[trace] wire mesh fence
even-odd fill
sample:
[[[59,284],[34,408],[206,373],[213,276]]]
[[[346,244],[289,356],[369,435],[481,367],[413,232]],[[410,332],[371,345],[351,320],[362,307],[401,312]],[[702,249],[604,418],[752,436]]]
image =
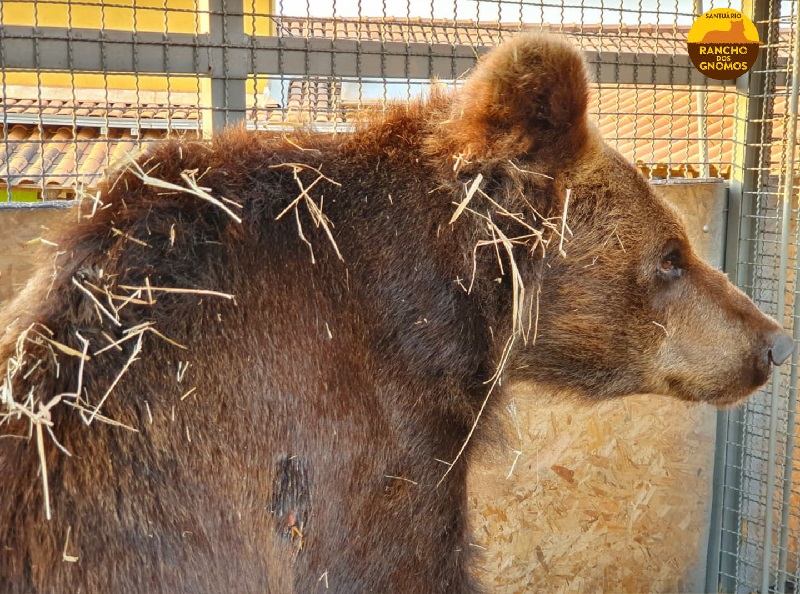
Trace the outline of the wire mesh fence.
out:
[[[280,133],[304,128],[330,134],[350,134],[363,114],[424,95],[434,85],[458,85],[475,61],[504,39],[527,30],[563,34],[583,50],[594,81],[591,115],[604,138],[651,178],[722,177],[732,185],[728,268],[739,284],[766,310],[800,335],[796,279],[798,230],[795,192],[796,110],[797,2],[665,0],[382,0],[374,3],[355,0],[38,0],[29,2],[0,1],[0,206],[51,203],[92,193],[106,171],[148,144],[172,136],[203,137],[227,124]],[[797,580],[800,549],[800,464],[794,464],[797,359],[789,369],[741,410],[725,413],[720,420],[718,507],[709,566],[708,588],[734,592],[789,591]],[[763,42],[763,56],[750,76],[730,84],[705,78],[691,65],[685,43],[693,19],[706,9],[732,7],[754,15]]]
[[[797,33],[798,6],[796,2],[754,2],[752,9],[762,42],[763,58],[739,90],[749,103],[737,116],[745,121],[738,143],[742,155],[734,170],[738,242],[732,254],[736,264],[733,271],[740,285],[759,305],[794,332],[795,340],[800,336],[800,326],[796,322],[800,309],[797,297],[797,177],[796,173],[798,56]],[[722,522],[718,587],[725,592],[794,592],[797,586],[800,549],[800,489],[798,483],[800,466],[794,461],[797,431],[796,420],[797,362],[796,353],[790,368],[782,372],[775,371],[771,383],[740,410],[727,412],[721,424],[720,460],[724,459],[724,481],[721,487]]]
[[[243,121],[247,127],[278,131],[307,128],[323,132],[348,133],[364,111],[384,109],[389,101],[406,100],[425,94],[432,84],[457,84],[474,62],[492,46],[521,31],[540,30],[564,34],[584,50],[597,83],[592,112],[604,136],[651,177],[729,177],[733,156],[735,87],[716,84],[712,87],[692,66],[685,51],[686,34],[699,6],[689,0],[657,1],[585,0],[581,2],[551,2],[467,0],[415,2],[395,0],[373,3],[339,0],[276,1],[266,0],[39,0],[0,3],[0,128],[0,200],[19,202],[70,198],[95,187],[104,172],[120,158],[169,135],[199,136],[227,124]]]

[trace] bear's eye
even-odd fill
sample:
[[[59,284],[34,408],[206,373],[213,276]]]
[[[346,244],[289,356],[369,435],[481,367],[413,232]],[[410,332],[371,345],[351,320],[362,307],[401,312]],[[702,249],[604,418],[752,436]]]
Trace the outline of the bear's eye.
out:
[[[661,276],[668,279],[674,279],[680,277],[683,273],[683,268],[682,255],[679,249],[675,249],[671,251],[661,259],[658,271]]]

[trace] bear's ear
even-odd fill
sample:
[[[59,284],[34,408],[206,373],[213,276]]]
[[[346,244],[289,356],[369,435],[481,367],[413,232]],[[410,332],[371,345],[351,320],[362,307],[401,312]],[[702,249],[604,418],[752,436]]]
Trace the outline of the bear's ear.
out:
[[[584,61],[576,49],[561,38],[534,34],[521,36],[503,44],[492,52],[478,65],[456,97],[447,127],[447,133],[457,152],[490,158],[512,159],[531,156],[544,150],[550,152],[558,159],[577,156],[585,144],[588,136],[586,113],[589,90]]]

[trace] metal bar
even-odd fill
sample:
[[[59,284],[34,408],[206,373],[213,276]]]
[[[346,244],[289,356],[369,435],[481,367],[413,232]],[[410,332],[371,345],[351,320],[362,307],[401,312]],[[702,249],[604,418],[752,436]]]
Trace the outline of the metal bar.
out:
[[[138,73],[195,74],[199,72],[213,78],[247,79],[254,65],[257,73],[265,75],[299,75],[377,78],[422,79],[459,77],[473,67],[476,59],[489,51],[490,47],[458,44],[389,42],[365,40],[258,36],[254,38],[228,24],[227,36],[217,36],[215,24],[209,33],[192,34],[136,32],[123,31],[74,28],[69,34],[67,28],[47,27],[3,26],[5,69],[33,69],[33,47],[36,40],[40,46],[40,70],[65,70],[69,69],[67,48],[72,42],[74,50],[74,69],[78,71],[127,73],[134,71],[134,44],[138,53]],[[615,68],[599,68],[597,80],[600,84],[645,84],[668,85],[673,82],[675,69],[687,72],[687,84],[702,87],[727,86],[731,84],[707,78],[694,68],[688,56],[665,54],[601,51],[584,51],[588,63],[614,64]],[[779,85],[788,82],[784,73],[778,75]],[[169,60],[165,60],[164,45],[170,46]],[[106,61],[101,60],[103,45],[107,54]],[[219,15],[212,10],[212,21]]]
[[[742,456],[743,426],[744,412],[742,408],[718,411],[717,422],[709,549],[707,564],[706,592],[730,592],[735,590],[736,567],[734,554],[737,546],[737,532],[740,522],[738,493],[741,485],[741,468],[737,465]],[[735,284],[740,273],[739,262],[742,212],[741,187],[739,182],[737,192],[729,187],[724,270]]]
[[[709,536],[706,563],[705,592],[716,592],[718,588],[720,568],[721,540],[723,521],[722,514],[723,508],[721,504],[724,493],[724,477],[726,462],[725,449],[719,445],[727,442],[727,418],[726,411],[718,411],[716,419],[716,445],[714,459],[712,486],[712,501],[709,525]]]
[[[246,81],[252,73],[250,68],[252,51],[250,36],[244,34],[244,11],[243,0],[209,0],[209,21],[210,27],[208,40],[216,54],[212,51],[212,63],[208,73],[211,79],[211,122],[213,130],[219,130],[230,124],[246,119]]]
[[[784,169],[783,208],[782,248],[781,259],[783,265],[785,255],[788,262],[788,237],[790,233],[791,215],[795,177],[794,165],[797,139],[798,98],[800,87],[800,36],[795,32],[795,43],[792,56],[792,80],[787,123],[784,138],[788,144]],[[784,466],[778,567],[777,571],[778,591],[781,594],[785,591],[788,535],[789,507],[792,483],[791,479],[794,448],[794,439],[788,438],[784,460]],[[795,411],[797,403],[798,375],[798,353],[796,348],[792,354],[787,417],[787,435],[794,435]],[[800,301],[795,293],[793,312],[795,319],[793,330],[793,337],[796,344],[800,339],[800,323],[796,322],[800,314]],[[800,265],[796,262],[794,267],[796,272],[800,271]],[[785,277],[785,272],[782,267],[781,273]]]
[[[700,177],[703,178],[709,177],[710,172],[709,159],[708,125],[707,110],[707,93],[703,91],[698,91],[696,95],[698,107],[698,138],[700,157]],[[693,10],[695,17],[700,17],[704,12],[702,0],[694,0],[693,5]]]
[[[77,200],[50,200],[42,202],[6,202],[0,201],[0,210],[22,210],[45,209],[68,209],[73,207],[77,204]]]
[[[3,158],[7,159],[8,151],[8,138],[7,111],[5,108],[0,111],[0,124],[2,124],[2,146],[6,154]],[[11,177],[9,174],[9,168],[5,166],[5,176],[0,177],[0,181],[5,184],[6,199],[10,203],[12,194],[11,189]],[[0,65],[4,64],[6,60],[5,43],[5,28],[0,25]],[[7,96],[7,74],[5,69],[0,66],[0,92],[3,98]],[[3,4],[0,1],[0,23],[4,20]],[[1,206],[3,201],[0,201]]]
[[[764,536],[761,575],[761,594],[770,594],[771,589],[770,584],[773,548],[774,510],[778,425],[780,411],[779,406],[781,391],[781,371],[773,366],[771,392],[768,440],[767,469],[764,509]],[[786,298],[789,238],[791,234],[791,221],[792,203],[790,190],[788,199],[784,198],[781,216],[780,249],[778,278],[776,319],[780,326],[784,326]],[[770,29],[774,29],[780,18],[780,3],[769,7],[764,17],[770,24]],[[770,30],[766,39],[774,44],[778,41],[777,31]],[[764,92],[770,102],[774,101],[774,86],[771,91],[765,88]],[[767,156],[761,155],[760,164],[770,156],[767,150]],[[762,114],[762,119],[768,119]],[[772,11],[777,10],[777,15]],[[775,48],[770,49],[775,52]]]
[[[762,564],[762,581],[761,590],[762,594],[770,594],[770,572],[772,549],[773,513],[776,471],[777,441],[779,413],[779,401],[781,394],[781,381],[782,377],[779,367],[773,366],[772,373],[767,468],[764,531],[764,550]],[[788,246],[790,233],[791,211],[791,192],[789,198],[784,200],[782,215],[782,223],[780,237],[780,263],[777,296],[777,303],[776,320],[783,327],[785,315],[788,261]]]
[[[755,67],[747,74],[736,79],[737,102],[736,106],[733,162],[742,165],[733,168],[729,196],[728,256],[727,271],[732,281],[754,297],[748,287],[753,277],[755,227],[752,220],[757,208],[754,193],[758,186],[758,165],[760,157],[760,140],[764,124],[761,120],[768,83],[778,82],[765,74],[765,52],[761,52]],[[717,437],[727,440],[716,442],[725,452],[720,457],[725,459],[723,495],[716,500],[723,507],[720,513],[722,525],[721,529],[718,583],[708,588],[709,592],[731,592],[737,589],[737,553],[740,544],[741,510],[740,490],[742,484],[743,432],[744,410],[740,408],[723,413],[724,427]],[[769,0],[744,0],[741,11],[750,16],[756,24],[761,39],[766,39],[766,20],[769,13]]]
[[[716,417],[715,444],[712,489],[711,508],[709,522],[709,536],[705,567],[705,592],[717,592],[719,588],[722,550],[726,486],[725,475],[728,461],[727,452],[730,435],[730,410],[718,410]],[[738,215],[731,215],[730,190],[727,187],[725,202],[725,224],[722,241],[724,247],[721,269],[727,273],[731,268],[735,268],[738,242]]]
[[[794,452],[794,439],[790,438],[787,441],[784,465],[781,520],[779,544],[779,556],[777,572],[777,592],[784,594],[787,579],[789,575],[786,570],[788,558],[788,527],[790,512],[790,499],[792,491],[792,467]],[[798,352],[796,347],[791,358],[791,368],[787,420],[786,424],[789,431],[793,431],[796,420],[797,394],[798,388]],[[793,338],[796,345],[800,340],[800,323],[795,322],[793,329]],[[800,314],[800,299],[795,295],[793,313],[796,319]],[[795,265],[795,271],[800,270],[800,266]]]
[[[223,64],[225,74],[222,78],[225,89],[225,124],[244,121],[246,117],[246,104],[247,100],[246,81],[255,74],[251,67],[251,63],[245,55],[241,65],[244,70],[243,76],[230,76],[231,67],[229,55],[230,38],[237,39],[241,36],[250,47],[243,48],[247,54],[252,54],[252,43],[257,37],[245,35],[244,26],[244,0],[213,0],[222,2]],[[212,16],[212,35],[215,31],[214,20]]]
[[[194,41],[192,48],[193,58],[197,73],[203,72],[204,63],[207,72],[210,68],[211,57],[207,42],[211,26],[210,0],[197,0],[197,17]],[[215,121],[214,102],[211,81],[207,76],[202,78],[198,77],[198,99],[203,136],[209,138],[214,128],[223,126],[225,122]],[[171,43],[170,35],[166,32],[166,39]],[[174,58],[170,63],[175,64]]]

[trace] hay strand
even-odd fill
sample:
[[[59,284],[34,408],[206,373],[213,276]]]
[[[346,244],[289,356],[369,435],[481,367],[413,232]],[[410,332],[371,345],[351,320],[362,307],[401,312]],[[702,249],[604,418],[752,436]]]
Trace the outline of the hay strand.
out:
[[[275,220],[279,220],[289,212],[294,209],[299,238],[310,248],[312,263],[316,263],[312,246],[303,232],[298,210],[299,203],[304,203],[316,227],[321,228],[327,236],[339,260],[344,262],[344,258],[339,249],[331,230],[334,225],[322,211],[324,195],[320,197],[319,205],[312,199],[309,193],[319,182],[324,180],[340,188],[340,183],[323,174],[319,169],[300,163],[284,163],[270,166],[271,169],[286,167],[290,167],[296,183],[301,193],[296,197],[277,215]],[[317,176],[306,188],[300,178],[298,173],[304,170],[316,172]]]
[[[71,279],[72,284],[85,294],[106,317],[115,325],[119,327],[122,326],[117,316],[111,314],[101,302],[85,287],[73,276]]]
[[[48,476],[46,458],[44,447],[44,441],[42,427],[42,423],[35,423],[36,433],[37,449],[40,462],[40,472],[42,481],[43,493],[43,499],[46,519],[50,521],[52,516],[51,514],[49,490]]]
[[[474,179],[468,190],[466,190],[465,198],[459,203],[457,208],[450,219],[449,224],[451,225],[460,217],[478,189],[483,179],[483,175],[480,172]]]
[[[133,349],[128,359],[116,376],[102,397],[89,416],[85,421],[86,425],[91,425],[101,408],[111,393],[133,363],[138,360],[138,356],[141,351],[144,329],[138,335],[138,340]]]
[[[517,335],[512,333],[505,345],[501,358],[486,394],[468,434],[461,447],[454,458],[451,462],[443,462],[447,465],[447,469],[436,484],[437,489],[441,485],[465,451],[474,433],[492,394],[502,375],[504,369],[509,357]]]
[[[195,172],[191,171],[185,171],[180,174],[187,186],[180,186],[152,176],[145,172],[135,159],[127,153],[123,153],[128,162],[128,169],[132,171],[145,185],[162,189],[193,195],[198,198],[210,203],[219,208],[237,223],[241,224],[243,219],[235,213],[222,201],[209,194],[206,188],[203,188],[198,185],[194,177]],[[227,199],[224,201],[241,208],[241,205]]]
[[[119,288],[132,291],[140,291],[147,290],[151,292],[158,292],[182,294],[190,294],[219,297],[230,300],[235,300],[235,295],[218,291],[210,290],[173,287],[134,286],[128,285],[119,285]]]
[[[562,257],[566,258],[566,253],[563,248],[565,233],[567,226],[566,222],[569,203],[571,195],[571,188],[567,188],[566,193],[562,215],[562,221],[560,237],[559,249],[559,253]]]
[[[74,563],[79,560],[79,556],[76,556],[68,554],[69,543],[71,530],[71,526],[68,526],[64,545],[62,553],[62,560],[65,562]]]

